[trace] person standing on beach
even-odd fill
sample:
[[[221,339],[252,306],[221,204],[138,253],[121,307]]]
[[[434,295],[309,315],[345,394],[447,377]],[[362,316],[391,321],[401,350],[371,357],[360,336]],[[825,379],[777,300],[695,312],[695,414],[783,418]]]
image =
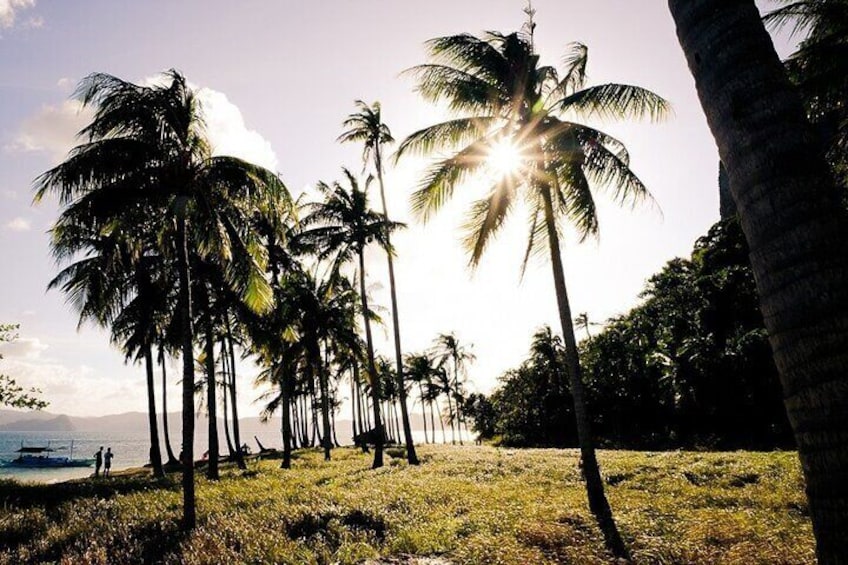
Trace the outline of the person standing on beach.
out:
[[[111,465],[114,455],[111,451],[111,447],[109,447],[104,455],[104,477],[107,477],[111,475]]]
[[[94,454],[95,464],[95,478],[99,477],[101,467],[103,463],[103,447],[101,446],[98,451]]]

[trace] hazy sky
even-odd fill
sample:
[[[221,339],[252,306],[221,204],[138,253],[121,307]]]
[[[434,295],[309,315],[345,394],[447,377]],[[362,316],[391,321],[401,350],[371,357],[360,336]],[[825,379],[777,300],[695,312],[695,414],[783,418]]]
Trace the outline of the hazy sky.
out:
[[[31,208],[32,180],[64,157],[86,117],[68,97],[79,80],[91,72],[105,72],[141,82],[174,67],[204,92],[210,135],[219,153],[236,154],[277,170],[295,195],[317,180],[335,181],[343,165],[360,171],[360,147],[334,143],[355,99],[382,102],[384,119],[398,139],[445,116],[415,95],[414,82],[400,71],[426,61],[423,46],[426,39],[462,32],[515,31],[524,23],[523,0],[356,1],[210,0],[119,2],[112,0],[0,0],[0,266],[0,322],[20,322],[20,341],[0,348],[0,370],[29,385],[41,387],[52,411],[84,416],[146,409],[142,367],[124,366],[122,355],[108,344],[108,334],[89,325],[77,331],[77,319],[59,292],[44,290],[58,269],[49,254],[46,231],[58,214],[52,201]],[[718,219],[717,152],[708,131],[664,0],[536,0],[536,45],[544,64],[559,64],[568,42],[579,41],[589,46],[589,83],[622,82],[648,87],[673,102],[675,117],[665,124],[592,123],[622,139],[632,152],[632,168],[652,191],[658,206],[623,211],[603,202],[600,239],[579,245],[573,237],[564,244],[565,273],[573,310],[599,322],[633,307],[646,279],[671,258],[690,253],[693,242]],[[464,211],[480,188],[470,184],[435,220],[424,226],[411,222],[407,203],[424,163],[410,161],[387,173],[390,214],[411,226],[396,239],[398,288],[404,351],[425,349],[437,333],[455,331],[463,342],[472,343],[478,361],[471,367],[472,388],[489,391],[503,371],[522,362],[534,329],[548,322],[558,329],[550,268],[544,261],[533,265],[519,285],[519,267],[525,241],[524,217],[515,216],[473,274],[457,242]],[[371,288],[377,305],[388,306],[384,258],[375,251],[369,259]],[[241,398],[243,415],[258,413],[246,379]],[[378,350],[389,355],[388,330],[377,330]],[[179,400],[176,387],[170,395],[176,410]]]

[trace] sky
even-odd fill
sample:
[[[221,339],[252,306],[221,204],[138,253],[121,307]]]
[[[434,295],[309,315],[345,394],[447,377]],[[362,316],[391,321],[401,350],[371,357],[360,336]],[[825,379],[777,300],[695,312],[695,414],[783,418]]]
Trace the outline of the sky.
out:
[[[416,95],[414,81],[401,71],[426,61],[425,40],[462,32],[517,31],[525,21],[524,0],[432,0],[421,2],[380,0],[295,2],[288,0],[149,0],[141,2],[42,0],[0,0],[0,323],[20,323],[19,340],[0,346],[0,371],[42,391],[50,411],[86,417],[146,409],[143,368],[126,364],[104,330],[87,325],[77,329],[77,317],[59,292],[45,290],[59,268],[50,255],[48,231],[59,211],[52,200],[32,206],[32,180],[64,158],[89,116],[71,97],[78,80],[93,72],[106,72],[134,82],[148,82],[167,69],[179,69],[201,94],[211,141],[217,154],[237,155],[277,171],[295,196],[317,182],[338,180],[342,166],[361,171],[361,147],[336,143],[345,117],[355,110],[354,100],[381,101],[384,119],[397,140],[449,116]],[[535,43],[543,64],[559,65],[569,42],[580,41],[589,47],[588,84],[629,83],[651,89],[673,103],[674,116],[663,124],[587,122],[623,140],[631,152],[631,167],[652,192],[656,204],[621,210],[599,195],[601,237],[581,244],[571,233],[563,244],[563,257],[572,310],[600,323],[635,306],[646,280],[671,258],[688,255],[696,239],[718,220],[717,152],[704,118],[665,2],[654,0],[536,0]],[[489,393],[497,384],[498,375],[524,360],[534,330],[546,323],[558,328],[555,297],[549,263],[537,260],[519,280],[526,219],[515,215],[473,273],[459,244],[462,215],[483,187],[469,182],[440,214],[423,226],[410,216],[409,199],[427,162],[410,158],[386,171],[387,203],[392,218],[410,225],[394,239],[401,330],[404,352],[424,351],[439,333],[454,332],[478,357],[469,369],[470,389]],[[368,255],[369,288],[376,306],[389,307],[385,258],[376,249]],[[245,363],[240,414],[259,414],[249,379],[256,369]],[[376,330],[378,352],[391,355],[389,327]],[[792,51],[787,37],[775,40],[781,56]],[[178,410],[179,394],[174,383],[169,409]]]

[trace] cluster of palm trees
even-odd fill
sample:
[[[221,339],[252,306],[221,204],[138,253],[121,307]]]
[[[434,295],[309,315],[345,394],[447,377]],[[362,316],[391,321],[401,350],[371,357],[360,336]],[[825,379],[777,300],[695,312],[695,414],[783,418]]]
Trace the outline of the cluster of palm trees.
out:
[[[390,221],[385,199],[384,150],[394,140],[381,118],[380,107],[359,102],[338,141],[362,143],[367,181],[344,169],[341,181],[317,184],[323,200],[307,204],[293,201],[277,174],[235,158],[211,156],[196,98],[181,74],[171,70],[157,86],[138,86],[102,73],[88,76],[77,91],[83,104],[95,107],[95,117],[66,161],[38,178],[37,198],[55,193],[63,208],[51,242],[58,258],[71,262],[51,284],[64,290],[81,315],[111,328],[113,340],[132,358],[146,361],[151,416],[151,444],[157,445],[153,391],[153,350],[162,358],[180,352],[183,369],[183,462],[194,461],[193,431],[196,360],[201,365],[209,420],[209,477],[217,478],[218,440],[216,427],[219,385],[227,392],[235,421],[235,348],[254,354],[266,369],[260,378],[272,386],[267,409],[281,409],[285,467],[295,445],[303,445],[310,426],[329,459],[340,375],[351,374],[354,406],[361,406],[357,431],[374,430],[374,467],[382,465],[386,403],[381,390],[392,389],[401,413],[400,424],[409,462],[417,463],[407,411],[406,384],[419,378],[422,405],[433,406],[432,381],[444,393],[453,437],[464,421],[459,385],[464,363],[472,358],[451,334],[440,336],[441,351],[436,358],[402,357],[391,235],[403,225]],[[458,117],[413,133],[401,143],[394,159],[410,154],[450,154],[435,161],[412,198],[413,209],[423,221],[439,210],[466,179],[479,176],[491,184],[469,213],[464,241],[474,267],[511,211],[523,203],[531,217],[525,262],[546,252],[552,265],[568,375],[590,505],[614,554],[627,555],[605,497],[593,447],[560,252],[562,224],[570,221],[583,239],[598,233],[594,189],[608,189],[616,201],[630,204],[651,198],[641,180],[631,171],[626,146],[608,134],[572,120],[577,117],[662,119],[669,111],[665,99],[639,87],[616,84],[585,87],[587,48],[573,43],[566,56],[564,72],[541,64],[534,47],[532,17],[526,30],[509,34],[455,35],[428,42],[432,62],[411,69],[426,100],[445,103]],[[371,243],[385,250],[391,291],[395,357],[393,371],[379,369],[370,326],[377,318],[368,301],[364,254]],[[185,524],[195,523],[193,466],[183,465]],[[383,211],[368,209],[368,188],[376,178]],[[507,156],[513,164],[509,169],[491,167],[496,156]],[[395,387],[381,386],[379,374],[393,375]],[[234,428],[235,454],[240,455],[238,431]]]
[[[475,360],[475,355],[471,352],[470,347],[462,344],[454,333],[442,334],[436,337],[429,351],[407,354],[405,373],[410,386],[417,388],[420,405],[426,443],[436,443],[436,413],[440,424],[442,443],[448,442],[445,426],[446,420],[450,428],[450,442],[463,444],[463,436],[468,437],[468,425],[465,406],[468,399],[467,382],[467,365]],[[430,428],[428,433],[428,415]]]
[[[289,466],[292,448],[314,444],[316,436],[328,459],[335,440],[332,426],[339,403],[338,378],[350,372],[357,401],[363,389],[370,392],[368,428],[376,430],[374,466],[381,467],[384,435],[380,405],[400,407],[403,424],[394,426],[392,437],[406,441],[409,463],[418,463],[409,427],[403,372],[380,366],[374,352],[371,323],[378,318],[368,304],[364,252],[374,242],[392,256],[390,232],[403,226],[368,208],[368,180],[361,189],[356,176],[344,169],[345,182],[318,183],[322,201],[306,204],[294,201],[277,174],[237,158],[213,156],[203,128],[202,109],[182,74],[170,70],[153,86],[140,86],[106,74],[93,74],[82,81],[76,93],[82,103],[95,109],[93,121],[80,132],[81,141],[64,162],[37,178],[36,201],[49,194],[58,197],[62,210],[50,233],[53,254],[65,265],[49,286],[63,291],[83,322],[90,320],[107,328],[129,361],[143,362],[146,372],[152,468],[157,477],[164,474],[158,431],[154,369],[161,364],[164,442],[169,464],[182,464],[185,526],[192,527],[196,521],[194,503],[194,444],[195,396],[202,393],[208,418],[207,477],[219,478],[218,407],[222,405],[225,437],[230,456],[244,466],[238,422],[237,369],[239,356],[253,355],[264,369],[258,378],[270,385],[266,412],[282,412],[285,468]],[[382,190],[381,146],[392,138],[380,120],[379,107],[359,103],[361,112],[349,118],[343,140],[364,140],[366,164],[373,158]],[[167,359],[178,356],[182,359],[182,444],[177,457],[167,432]],[[355,265],[359,286],[349,277],[349,265]],[[359,332],[360,316],[366,332],[364,341]]]

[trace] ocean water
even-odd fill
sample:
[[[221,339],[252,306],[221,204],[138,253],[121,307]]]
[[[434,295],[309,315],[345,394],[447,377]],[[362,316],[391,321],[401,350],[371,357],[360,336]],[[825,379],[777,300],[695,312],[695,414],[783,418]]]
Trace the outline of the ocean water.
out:
[[[92,459],[101,445],[105,448],[111,447],[115,456],[112,462],[112,470],[143,466],[149,459],[149,439],[146,431],[113,433],[105,432],[70,432],[52,431],[50,432],[0,432],[0,460],[5,461],[15,459],[18,455],[15,451],[23,445],[33,447],[50,445],[51,448],[60,448],[51,455],[58,456],[71,456],[71,442],[73,442],[73,459]],[[90,476],[94,473],[94,467],[42,469],[7,467],[0,467],[0,478],[14,478],[21,481],[32,482],[55,482]]]
[[[52,448],[62,448],[53,453],[57,456],[71,456],[71,442],[73,442],[73,459],[92,459],[100,446],[111,448],[115,456],[111,464],[114,471],[135,467],[141,467],[149,462],[149,435],[147,430],[111,432],[99,431],[0,432],[0,461],[10,461],[19,455],[15,452],[22,446],[46,446],[49,441]],[[0,466],[0,478],[12,478],[25,482],[50,483],[93,476],[94,467],[61,468],[38,469]],[[276,425],[258,427],[245,427],[242,437],[253,451],[258,451],[254,436],[258,437],[264,447],[279,448],[282,443]],[[203,429],[199,427],[195,442],[195,453],[198,458],[204,453],[207,440]],[[179,430],[173,429],[171,433],[172,449],[179,454]],[[338,437],[341,443],[351,443],[350,434],[348,427],[339,430]],[[424,442],[424,430],[413,430],[413,440],[419,444]],[[221,452],[226,453],[224,434],[219,432]],[[462,432],[463,441],[473,444],[473,436]],[[440,429],[435,438],[438,443],[443,442]],[[166,459],[166,451],[162,443],[162,457]],[[446,439],[450,444],[451,436],[448,428]],[[160,441],[164,442],[160,431]]]

